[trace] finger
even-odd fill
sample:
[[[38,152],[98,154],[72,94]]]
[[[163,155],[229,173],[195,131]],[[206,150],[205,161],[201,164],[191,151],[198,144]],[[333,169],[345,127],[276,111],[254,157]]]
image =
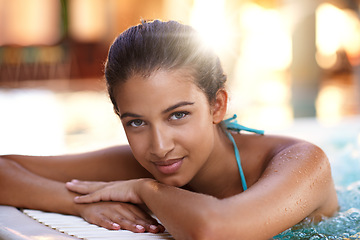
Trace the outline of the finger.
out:
[[[130,213],[123,213],[128,219],[132,219],[132,221],[139,225],[144,226],[147,232],[156,233],[163,232],[165,229],[162,225],[158,223],[158,221],[149,214],[137,206],[135,205],[129,205],[129,209],[133,215],[131,217]]]
[[[128,230],[137,233],[141,233],[146,232],[146,228],[142,225],[127,219],[123,218],[119,218],[117,219],[112,221],[119,225],[121,229],[126,230]]]
[[[86,194],[88,195],[77,196],[74,198],[74,202],[77,203],[91,203],[103,201],[108,201],[109,199],[104,196],[100,194],[98,193],[100,192],[94,192],[96,193]]]
[[[145,228],[147,232],[156,233],[163,231],[163,227],[159,224],[157,220],[152,217],[147,213],[139,209],[132,209],[133,213],[135,216],[134,222],[143,226],[145,226]]]
[[[134,221],[135,216],[128,207],[132,205],[128,204],[123,204],[127,207],[123,207],[119,204],[111,203],[113,204],[109,205],[107,202],[105,206],[112,206],[112,207],[104,209],[102,210],[106,210],[100,214],[92,215],[91,219],[86,219],[88,222],[93,223],[99,226],[112,230],[120,230],[118,229],[128,230],[137,233],[141,233],[146,231],[144,226]],[[97,206],[103,206],[102,205]]]
[[[160,224],[155,225],[151,224],[153,225],[146,225],[145,228],[147,232],[154,233],[161,233],[165,231],[165,228]]]
[[[144,225],[147,232],[156,233],[161,233],[165,231],[165,230],[164,226],[163,226],[155,220],[157,222],[150,224],[146,224]]]
[[[66,186],[68,190],[79,193],[84,194],[86,194],[94,192],[104,187],[110,183],[102,182],[98,182],[80,181],[75,179],[71,181],[66,183]]]
[[[72,182],[68,182],[66,183],[65,184],[66,188],[71,191],[74,192],[82,194],[86,194],[88,193],[81,185],[75,184]]]
[[[165,227],[161,224],[157,225],[157,226],[159,230],[159,233],[161,233],[165,232]]]
[[[156,224],[158,223],[156,219],[154,218],[148,213],[142,209],[137,205],[129,204],[129,206],[128,207],[132,214],[134,215],[135,219],[141,219],[145,221],[146,223],[151,224]]]
[[[84,219],[88,222],[92,224],[99,225],[97,226],[103,227],[109,230],[120,230],[121,228],[121,226],[117,223],[104,216],[101,216],[94,219]]]
[[[119,218],[115,220],[112,220],[107,217],[103,215],[103,216],[97,218],[93,220],[89,220],[85,219],[87,221],[92,224],[99,225],[97,226],[103,227],[109,230],[120,230],[120,229],[124,230],[128,230],[137,233],[142,233],[146,232],[157,233],[162,232],[165,230],[160,228],[163,226],[149,225],[145,226],[136,222],[128,220],[124,218]]]
[[[93,192],[89,187],[90,186],[82,182],[80,182],[76,180],[72,180],[71,182],[67,182],[65,185],[68,190],[78,193],[83,194],[87,194]]]

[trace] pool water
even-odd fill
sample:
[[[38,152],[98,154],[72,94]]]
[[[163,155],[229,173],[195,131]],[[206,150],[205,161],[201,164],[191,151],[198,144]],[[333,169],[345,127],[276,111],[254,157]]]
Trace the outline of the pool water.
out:
[[[360,239],[360,119],[356,118],[351,124],[343,124],[334,128],[323,129],[319,131],[314,131],[312,135],[307,132],[308,137],[321,135],[321,137],[315,137],[315,143],[321,147],[328,155],[332,168],[332,173],[336,186],[340,208],[337,214],[318,223],[314,223],[306,220],[296,225],[273,238],[274,239],[308,239],[312,240],[319,239]]]

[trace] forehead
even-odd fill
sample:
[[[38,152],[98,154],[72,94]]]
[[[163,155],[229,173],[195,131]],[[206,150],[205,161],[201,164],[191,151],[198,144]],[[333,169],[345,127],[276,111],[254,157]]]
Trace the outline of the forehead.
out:
[[[160,70],[154,72],[149,76],[134,75],[125,82],[118,86],[116,96],[116,101],[120,112],[128,111],[143,110],[144,108],[153,109],[158,107],[165,108],[172,104],[182,101],[195,101],[203,103],[206,97],[203,91],[195,84],[193,76],[189,70],[183,69],[174,71]]]

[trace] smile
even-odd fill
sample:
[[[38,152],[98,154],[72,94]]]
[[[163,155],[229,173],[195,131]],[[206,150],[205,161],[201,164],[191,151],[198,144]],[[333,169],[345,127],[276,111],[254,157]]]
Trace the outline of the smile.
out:
[[[162,173],[167,175],[176,173],[180,168],[183,162],[184,158],[180,158],[176,159],[171,159],[163,161],[155,162],[153,162],[158,171]]]

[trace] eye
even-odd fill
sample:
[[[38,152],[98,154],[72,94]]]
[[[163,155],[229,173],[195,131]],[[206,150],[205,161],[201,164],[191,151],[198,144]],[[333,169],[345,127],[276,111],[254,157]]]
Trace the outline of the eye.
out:
[[[128,126],[135,127],[135,128],[143,126],[145,124],[143,120],[139,119],[134,119],[136,120],[132,120],[127,123]]]
[[[177,112],[173,113],[170,117],[170,120],[179,120],[186,117],[189,113],[190,112]]]

